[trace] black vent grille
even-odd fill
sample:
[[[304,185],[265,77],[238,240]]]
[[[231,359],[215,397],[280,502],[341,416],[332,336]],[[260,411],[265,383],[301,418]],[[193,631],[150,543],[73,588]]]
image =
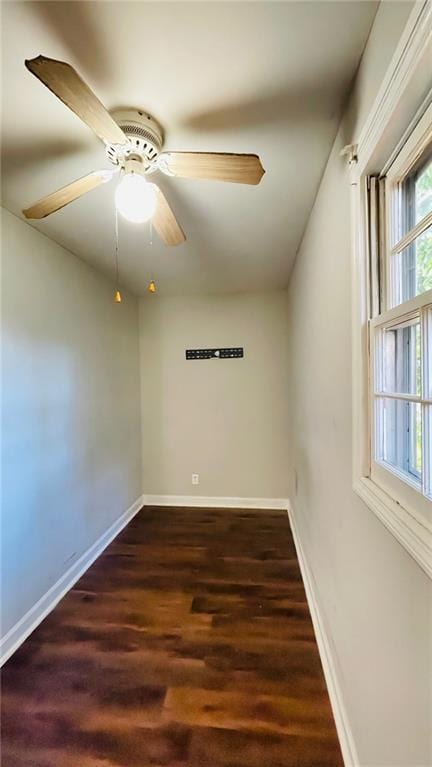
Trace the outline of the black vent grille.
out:
[[[213,358],[218,359],[224,359],[243,358],[244,354],[244,350],[243,347],[232,347],[228,348],[198,349],[192,350],[190,349],[185,351],[186,360],[209,359]]]

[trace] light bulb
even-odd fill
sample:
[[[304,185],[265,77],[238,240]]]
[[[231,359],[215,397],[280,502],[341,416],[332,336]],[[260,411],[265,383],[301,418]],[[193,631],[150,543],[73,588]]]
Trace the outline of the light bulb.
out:
[[[156,197],[154,184],[149,183],[140,173],[127,173],[117,187],[115,194],[115,202],[118,212],[127,220],[134,223],[142,223],[147,221],[153,216],[156,206]]]

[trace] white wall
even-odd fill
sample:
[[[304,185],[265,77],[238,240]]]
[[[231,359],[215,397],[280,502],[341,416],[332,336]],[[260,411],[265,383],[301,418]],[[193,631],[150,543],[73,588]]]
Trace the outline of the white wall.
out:
[[[138,303],[129,295],[120,306],[113,303],[113,287],[106,279],[62,248],[8,212],[2,210],[2,470],[2,634],[6,633],[64,573],[141,494],[141,452],[138,345]]]
[[[170,298],[152,296],[141,301],[140,310],[143,421],[143,459],[145,492],[150,494],[255,497],[287,497],[286,454],[288,447],[287,394],[286,294],[280,292],[268,294]],[[185,348],[245,346],[244,359],[185,361]],[[191,473],[200,473],[200,486],[191,486]]]
[[[432,676],[431,585],[426,575],[352,490],[351,350],[350,190],[345,160],[338,155],[345,142],[354,140],[372,102],[398,40],[410,7],[402,3],[383,3],[379,10],[348,113],[339,130],[292,275],[288,292],[289,328],[288,341],[290,377],[289,390],[290,414],[290,494],[306,556],[316,581],[317,597],[331,641],[334,659],[361,765],[372,767],[428,767],[432,762],[430,743]]]

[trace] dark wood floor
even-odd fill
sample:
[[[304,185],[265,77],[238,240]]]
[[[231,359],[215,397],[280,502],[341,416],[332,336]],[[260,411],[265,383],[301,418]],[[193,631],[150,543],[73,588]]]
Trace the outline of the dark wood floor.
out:
[[[135,518],[4,667],[2,685],[2,765],[8,767],[341,767],[342,760],[286,512],[146,508]]]

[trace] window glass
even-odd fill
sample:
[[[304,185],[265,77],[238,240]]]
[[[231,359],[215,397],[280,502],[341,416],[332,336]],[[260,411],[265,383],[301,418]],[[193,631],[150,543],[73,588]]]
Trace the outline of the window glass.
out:
[[[432,211],[432,159],[430,159],[427,165],[423,167],[417,176],[415,183],[415,223],[417,223],[425,216]]]
[[[422,475],[422,427],[421,404],[393,398],[378,397],[376,403],[377,438],[376,453],[377,460],[382,461],[406,476],[413,483],[420,484]]]
[[[382,346],[381,354],[382,358],[382,378],[380,389],[385,392],[421,395],[421,341],[420,322],[418,317],[409,322],[396,325],[392,327],[386,327],[382,332],[381,340]]]
[[[424,366],[424,379],[425,399],[432,400],[432,322],[432,308],[428,308],[425,313],[425,318],[424,323],[428,345],[425,351]]]
[[[424,410],[425,436],[425,461],[429,471],[425,471],[425,492],[428,497],[432,499],[432,425],[432,405],[427,405]]]
[[[393,305],[397,305],[432,288],[432,225],[412,242],[409,246],[399,253],[392,256]]]
[[[432,158],[429,154],[428,159],[422,158],[418,164],[403,180],[396,188],[394,201],[395,205],[394,213],[392,245],[394,245],[428,214],[432,212]]]

